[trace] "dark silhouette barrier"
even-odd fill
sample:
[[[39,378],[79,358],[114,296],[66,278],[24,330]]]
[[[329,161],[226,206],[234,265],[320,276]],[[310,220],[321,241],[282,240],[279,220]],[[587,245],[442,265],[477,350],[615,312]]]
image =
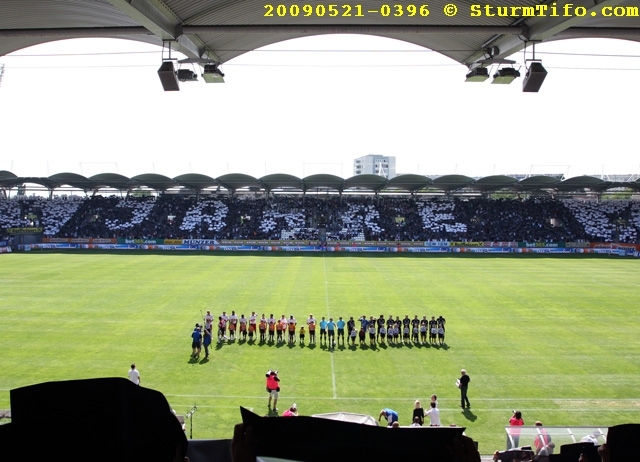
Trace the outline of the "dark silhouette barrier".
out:
[[[12,415],[12,422],[0,427],[0,460],[46,460],[124,462],[169,462],[184,455],[187,449],[187,440],[165,397],[160,392],[138,386],[123,378],[103,378],[44,383],[11,390],[10,394]]]
[[[241,407],[245,438],[235,433],[232,452],[237,455],[237,444],[244,443],[245,454],[250,454],[247,458],[236,457],[237,462],[251,460],[254,455],[310,462],[334,460],[413,460],[447,462],[480,462],[480,456],[472,440],[463,435],[464,427],[382,427],[303,416],[288,418],[261,417]]]

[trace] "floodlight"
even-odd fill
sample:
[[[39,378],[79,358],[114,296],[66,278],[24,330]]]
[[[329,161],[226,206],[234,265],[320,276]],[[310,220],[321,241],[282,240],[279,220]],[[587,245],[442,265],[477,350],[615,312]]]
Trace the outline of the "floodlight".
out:
[[[523,92],[538,92],[547,75],[547,71],[546,70],[539,61],[531,62],[531,65],[527,71],[523,81]]]
[[[465,82],[483,82],[487,80],[489,76],[488,68],[482,67],[478,67],[471,70],[466,76]]]
[[[158,71],[158,74],[160,78],[164,91],[179,91],[179,85],[177,76],[175,71],[174,66],[172,61],[163,61],[161,66]]]
[[[217,64],[205,64],[204,69],[202,76],[206,83],[224,83],[224,75],[219,69]]]
[[[492,84],[510,84],[514,80],[520,76],[519,71],[512,67],[506,67],[500,69],[494,74]]]
[[[183,82],[188,81],[197,81],[197,74],[193,71],[189,69],[178,69],[177,73],[177,77],[179,81]]]

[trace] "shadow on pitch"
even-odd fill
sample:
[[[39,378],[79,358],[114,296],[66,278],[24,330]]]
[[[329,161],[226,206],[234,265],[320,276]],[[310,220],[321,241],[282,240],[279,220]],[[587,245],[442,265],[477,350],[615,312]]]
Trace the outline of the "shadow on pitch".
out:
[[[468,408],[466,408],[462,410],[462,414],[465,418],[466,419],[471,422],[475,422],[477,420],[477,416]]]
[[[434,344],[431,346],[439,350],[448,350],[450,347],[445,343],[441,344]]]
[[[191,355],[188,361],[188,364],[199,364],[201,361],[199,356],[193,357],[195,356]]]

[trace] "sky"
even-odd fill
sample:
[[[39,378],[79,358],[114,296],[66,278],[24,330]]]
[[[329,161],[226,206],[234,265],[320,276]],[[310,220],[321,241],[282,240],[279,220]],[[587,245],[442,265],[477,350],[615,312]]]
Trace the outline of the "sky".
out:
[[[601,39],[564,40],[536,45],[536,54],[549,73],[539,93],[522,93],[522,77],[509,85],[464,82],[467,68],[437,53],[396,40],[360,35],[327,35],[282,42],[243,55],[222,65],[225,84],[205,84],[203,80],[182,83],[180,92],[163,92],[157,73],[162,57],[160,48],[143,43],[111,39],[80,39],[51,42],[0,57],[5,69],[0,86],[0,168],[21,176],[48,176],[65,171],[90,176],[100,173],[118,173],[129,177],[145,173],[157,173],[172,177],[187,173],[200,173],[215,177],[230,173],[243,173],[258,177],[279,172],[301,177],[324,172],[347,178],[353,175],[353,159],[369,154],[396,156],[397,172],[427,175],[461,174],[477,177],[499,174],[563,174],[567,177],[582,175],[640,174],[637,107],[640,102],[640,43]],[[512,56],[524,77],[522,51]]]

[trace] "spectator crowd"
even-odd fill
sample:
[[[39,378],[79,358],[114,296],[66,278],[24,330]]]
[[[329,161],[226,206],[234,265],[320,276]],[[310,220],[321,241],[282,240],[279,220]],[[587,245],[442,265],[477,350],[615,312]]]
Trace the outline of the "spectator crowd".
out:
[[[534,197],[526,199],[504,199],[431,197],[319,195],[294,196],[210,195],[197,197],[192,195],[161,194],[157,196],[136,197],[68,196],[51,199],[20,196],[9,199],[0,199],[0,235],[8,235],[7,228],[28,227],[42,227],[45,237],[75,238],[182,239],[221,239],[379,241],[418,241],[575,242],[584,241],[638,243],[640,224],[640,201],[585,201]]]

